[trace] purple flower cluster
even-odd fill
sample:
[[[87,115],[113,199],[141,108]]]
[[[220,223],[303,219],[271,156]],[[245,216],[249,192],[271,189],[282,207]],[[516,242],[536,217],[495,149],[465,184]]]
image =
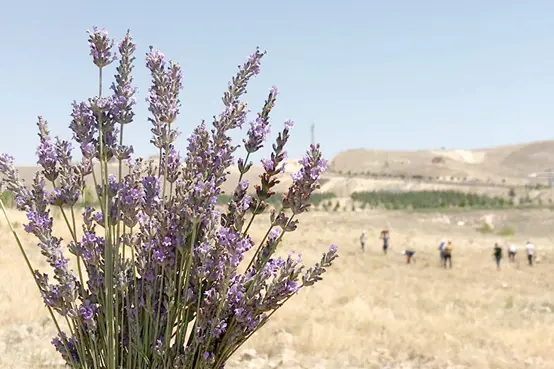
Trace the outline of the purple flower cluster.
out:
[[[179,92],[183,88],[182,81],[183,76],[180,65],[171,61],[166,63],[164,54],[150,47],[150,51],[146,55],[146,66],[150,71],[152,78],[152,86],[149,90],[149,94],[146,100],[149,105],[149,110],[153,117],[148,119],[153,123],[152,133],[154,134],[152,142],[157,148],[162,149],[174,142],[179,132],[169,127],[177,117],[180,105]]]
[[[211,130],[203,122],[193,130],[182,158],[174,143],[179,132],[173,127],[179,113],[182,72],[180,66],[152,48],[146,55],[146,65],[153,78],[147,99],[153,136],[151,142],[160,152],[158,164],[133,158],[133,148],[123,142],[123,127],[134,120],[135,91],[132,75],[136,47],[128,31],[116,49],[106,32],[94,28],[89,37],[91,59],[101,72],[115,60],[120,59],[110,95],[102,97],[101,80],[99,94],[83,102],[73,102],[70,127],[82,156],[81,162],[74,162],[71,143],[52,136],[43,117],[38,118],[39,140],[37,155],[41,169],[29,187],[21,180],[10,156],[0,155],[0,187],[14,193],[18,209],[27,213],[25,231],[35,236],[40,249],[53,271],[53,278],[34,270],[33,275],[45,303],[55,320],[58,313],[70,323],[71,337],[61,330],[52,343],[72,368],[115,369],[125,367],[178,368],[222,368],[232,353],[269,319],[271,315],[302,287],[315,284],[338,255],[334,245],[315,266],[304,271],[300,256],[291,252],[287,258],[274,257],[283,238],[298,227],[296,216],[308,210],[310,197],[327,165],[318,147],[313,145],[301,161],[302,169],[293,176],[293,183],[282,199],[282,209],[271,212],[266,236],[257,245],[247,233],[255,217],[265,212],[284,168],[292,121],[287,121],[277,136],[269,158],[262,160],[264,171],[253,188],[242,177],[252,166],[250,156],[262,148],[270,132],[270,115],[278,94],[276,87],[271,89],[262,109],[251,124],[244,141],[245,158],[237,161],[240,177],[231,200],[223,210],[216,205],[238,148],[232,144],[231,131],[244,125],[248,111],[242,98],[249,80],[259,73],[264,52],[257,50],[240,66],[223,97],[223,112],[214,118]],[[76,258],[77,273],[70,269],[62,240],[53,234],[53,209],[60,212],[71,238],[65,245]],[[96,203],[81,204],[89,183],[94,183]],[[256,251],[243,273],[239,272],[247,252],[252,249]],[[110,174],[108,162],[114,157],[118,163],[117,174]],[[92,170],[97,163],[101,174]]]
[[[90,54],[93,58],[94,64],[100,68],[106,67],[107,66],[117,59],[117,55],[113,54],[111,50],[114,44],[114,41],[108,37],[108,33],[104,30],[101,30],[96,27],[93,27],[93,31],[88,31],[89,37]]]
[[[303,166],[300,170],[292,175],[293,183],[283,200],[283,205],[285,209],[290,209],[295,214],[299,214],[305,212],[310,206],[309,200],[312,193],[319,187],[318,182],[322,173],[327,169],[327,161],[323,157],[318,145],[312,145],[304,158],[298,162]]]
[[[268,98],[265,103],[261,113],[259,113],[257,119],[253,122],[252,122],[247,134],[249,140],[244,140],[245,148],[248,154],[254,153],[261,148],[266,139],[266,136],[270,133],[269,124],[269,115],[273,107],[274,107],[278,91],[276,87],[272,87],[269,94]]]
[[[133,63],[135,59],[133,55],[136,50],[136,46],[133,42],[129,30],[119,45],[118,49],[121,56],[120,62],[115,77],[115,83],[112,84],[111,89],[113,90],[117,107],[118,105],[118,117],[116,117],[116,121],[122,125],[127,124],[132,122],[134,115],[132,108],[136,103],[134,95],[136,91],[136,88],[132,86],[133,78],[131,74],[133,67]]]

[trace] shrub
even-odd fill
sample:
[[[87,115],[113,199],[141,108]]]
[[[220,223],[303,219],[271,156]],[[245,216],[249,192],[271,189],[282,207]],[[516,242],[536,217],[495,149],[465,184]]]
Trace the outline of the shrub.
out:
[[[5,205],[5,206],[10,208],[14,207],[15,203],[13,202],[15,201],[13,192],[7,190],[0,193],[0,199]]]
[[[315,266],[304,271],[299,258],[292,253],[285,259],[273,256],[284,236],[297,228],[299,215],[309,210],[311,193],[318,188],[318,180],[326,165],[318,145],[312,145],[301,163],[302,169],[293,176],[293,183],[280,203],[280,210],[272,212],[266,237],[256,246],[248,234],[251,221],[266,210],[283,167],[292,122],[287,121],[279,133],[270,158],[263,161],[265,168],[253,197],[247,195],[249,184],[241,178],[251,167],[250,156],[263,147],[269,126],[269,116],[277,96],[277,88],[272,88],[257,119],[251,123],[244,144],[247,159],[239,159],[240,180],[222,215],[216,209],[216,203],[237,147],[232,145],[228,132],[241,126],[246,119],[246,104],[240,101],[248,81],[258,73],[263,53],[258,50],[240,67],[223,97],[224,110],[213,122],[213,129],[209,131],[203,123],[194,130],[183,159],[173,144],[178,134],[174,123],[179,113],[182,71],[176,62],[166,62],[163,54],[150,48],[145,61],[154,81],[148,96],[153,145],[159,150],[159,163],[145,168],[143,159],[132,160],[134,150],[123,142],[124,125],[133,122],[134,90],[132,75],[135,46],[128,32],[119,46],[120,61],[110,95],[103,95],[103,76],[115,58],[111,41],[105,32],[95,28],[90,34],[89,41],[93,62],[98,67],[99,83],[98,95],[84,102],[73,104],[71,129],[84,159],[75,165],[69,141],[51,138],[46,120],[38,118],[40,144],[37,152],[40,169],[29,189],[20,179],[11,156],[0,155],[1,188],[13,192],[19,210],[26,212],[28,220],[25,230],[37,237],[40,249],[54,271],[53,280],[47,275],[34,270],[13,227],[12,232],[58,330],[58,335],[52,342],[70,367],[88,369],[148,368],[153,369],[193,368],[222,368],[233,352],[264,324],[279,307],[301,288],[315,284],[337,256],[337,247],[332,245]],[[82,197],[85,181],[91,174],[95,162],[101,167],[100,177],[93,176],[97,186],[98,209],[89,206],[82,212],[82,231],[74,210]],[[58,208],[72,236],[67,248],[77,258],[78,274],[70,270],[61,239],[54,235],[51,210]],[[256,250],[243,275],[237,271],[245,252],[252,248]],[[107,162],[117,162],[119,175],[107,175]],[[63,332],[58,320],[67,321],[69,332]],[[46,190],[45,182],[51,182],[53,191]],[[0,205],[9,223],[3,200]]]
[[[334,193],[324,192],[316,192],[311,195],[311,204],[315,205],[316,206],[326,200],[336,198],[336,196]]]
[[[506,237],[514,236],[515,234],[516,233],[514,228],[506,226],[507,227],[504,227],[497,232],[498,235]]]
[[[410,191],[402,192],[380,191],[372,191],[370,192],[354,192],[350,197],[355,201],[365,203],[374,208],[383,206],[388,209],[404,209],[408,208],[417,209],[450,208],[479,207],[503,207],[509,204],[503,197],[492,197],[458,191]]]

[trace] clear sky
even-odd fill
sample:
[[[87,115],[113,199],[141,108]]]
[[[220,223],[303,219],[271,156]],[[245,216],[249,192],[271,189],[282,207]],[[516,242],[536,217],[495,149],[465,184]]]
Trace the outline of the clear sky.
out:
[[[4,1],[0,13],[0,81],[3,96],[0,100],[0,152],[9,152],[22,164],[35,164],[36,115],[43,115],[50,123],[52,132],[69,139],[71,100],[83,100],[96,93],[96,71],[88,53],[86,30],[97,24],[119,40],[129,27],[138,45],[135,80],[139,88],[137,115],[127,136],[139,155],[152,155],[145,97],[150,83],[143,57],[151,44],[182,65],[185,76],[179,125],[183,133],[179,146],[184,149],[186,138],[202,118],[208,120],[221,111],[221,96],[236,68],[257,46],[268,51],[259,76],[251,82],[247,99],[254,114],[260,108],[270,86],[277,85],[281,92],[273,116],[274,134],[289,117],[297,123],[288,149],[291,157],[299,157],[310,142],[310,124],[316,123],[316,137],[328,158],[345,149],[364,148],[407,150],[431,148],[475,148],[554,138],[554,1],[490,0],[315,1],[297,0],[265,1],[106,1]]]

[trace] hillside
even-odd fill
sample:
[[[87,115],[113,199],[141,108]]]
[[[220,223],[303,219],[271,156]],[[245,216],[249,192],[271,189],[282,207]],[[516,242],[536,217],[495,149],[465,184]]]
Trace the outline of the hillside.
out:
[[[407,151],[392,151],[361,149],[344,151],[338,154],[330,163],[332,171],[338,173],[365,174],[369,173],[378,174],[416,176],[430,177],[438,179],[448,179],[460,182],[468,182],[475,181],[479,182],[521,184],[527,183],[529,174],[543,172],[554,165],[554,141],[539,141],[525,144],[504,146],[475,150],[433,150]]]

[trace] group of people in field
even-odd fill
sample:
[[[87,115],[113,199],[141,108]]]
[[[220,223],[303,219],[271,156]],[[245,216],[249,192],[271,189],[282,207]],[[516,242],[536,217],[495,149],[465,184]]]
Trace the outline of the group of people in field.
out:
[[[527,258],[528,266],[534,266],[534,261],[536,257],[536,250],[535,245],[528,241],[525,246]],[[495,259],[497,267],[497,271],[501,269],[501,262],[503,258],[503,248],[499,243],[495,243],[493,251],[493,255]],[[515,260],[517,252],[517,246],[512,243],[508,247],[508,254],[509,262],[513,263]]]
[[[438,250],[439,250],[441,266],[445,268],[452,268],[452,255],[453,245],[451,240],[442,240],[439,245]],[[535,246],[528,240],[525,247],[528,265],[533,267],[536,256]],[[497,270],[500,270],[501,264],[503,257],[503,248],[499,243],[495,243],[493,251],[493,255],[497,266]],[[383,241],[382,246],[383,252],[386,256],[389,246],[389,242],[390,234],[389,230],[386,229],[381,231],[379,238]],[[513,242],[507,246],[509,262],[513,263],[516,259],[517,247]],[[405,255],[407,264],[415,263],[416,261],[415,257],[416,253],[415,250],[407,249],[400,252]],[[365,251],[366,239],[366,234],[363,230],[360,238],[360,242],[362,251]]]

